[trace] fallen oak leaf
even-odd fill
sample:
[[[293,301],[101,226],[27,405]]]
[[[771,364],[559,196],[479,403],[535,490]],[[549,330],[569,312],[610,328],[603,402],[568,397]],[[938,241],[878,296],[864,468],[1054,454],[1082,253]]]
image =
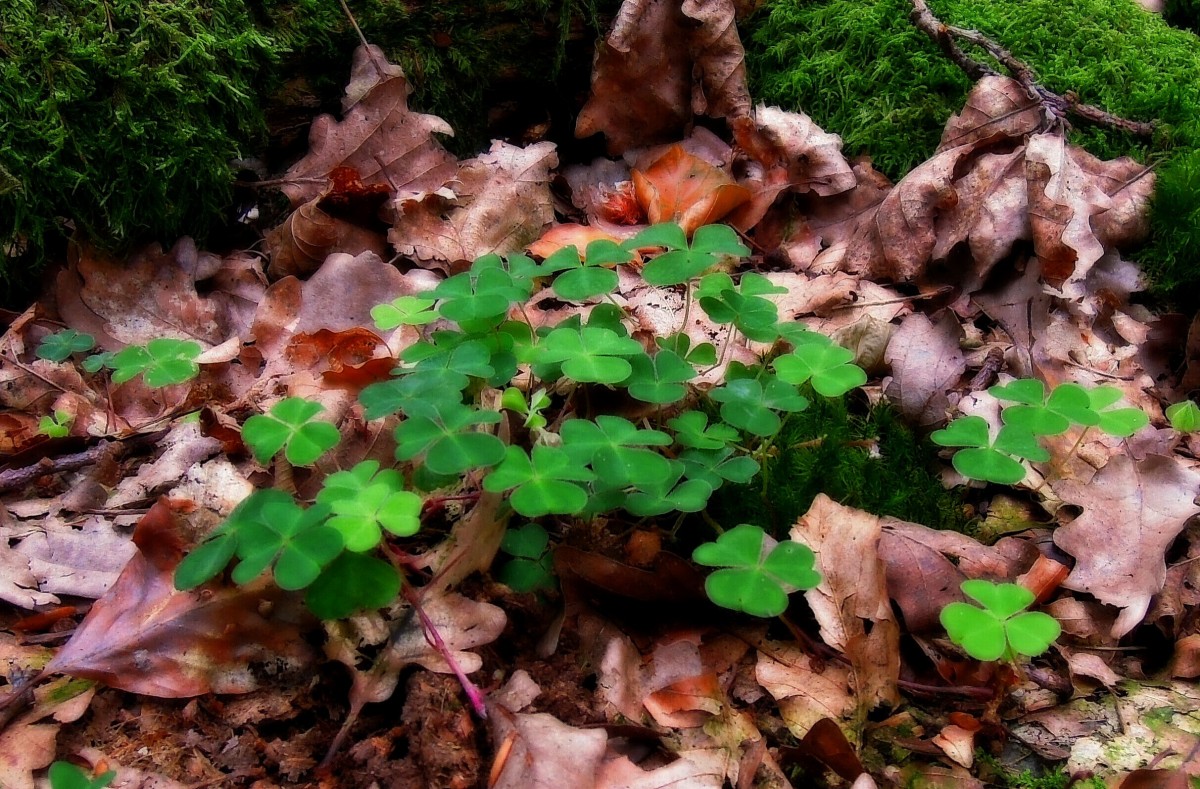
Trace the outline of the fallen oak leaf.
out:
[[[1200,490],[1200,473],[1175,456],[1152,455],[1140,462],[1123,455],[1116,455],[1086,484],[1073,480],[1061,480],[1051,485],[1064,502],[1083,507],[1081,516],[1054,531],[1054,544],[1077,559],[1074,568],[1062,586],[1091,594],[1104,603],[1123,609],[1112,628],[1112,637],[1119,638],[1141,623],[1153,597],[1161,591],[1166,581],[1165,553],[1190,518],[1200,510],[1193,502]]]
[[[211,585],[195,591],[181,593],[174,588],[174,570],[184,550],[167,500],[161,498],[137,524],[133,538],[138,549],[112,587],[91,609],[71,638],[44,668],[44,673],[61,673],[94,680],[125,691],[166,698],[180,698],[212,693],[245,693],[259,688],[256,667],[274,676],[309,665],[316,656],[303,638],[302,623],[306,621],[297,601],[265,581],[237,588],[218,588]]]

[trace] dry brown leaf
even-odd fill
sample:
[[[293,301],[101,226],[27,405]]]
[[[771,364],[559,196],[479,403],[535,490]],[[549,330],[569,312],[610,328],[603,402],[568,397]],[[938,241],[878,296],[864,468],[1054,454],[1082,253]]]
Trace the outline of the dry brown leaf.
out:
[[[19,569],[23,560],[33,584],[25,592],[35,598],[62,594],[94,599],[104,595],[134,552],[126,531],[122,533],[110,517],[96,515],[68,518],[52,511],[36,519],[0,527],[0,544],[9,547],[0,550],[0,556],[6,556]]]
[[[958,245],[965,244],[970,256],[960,264],[958,256],[950,260],[963,291],[969,293],[980,290],[995,265],[1009,255],[1017,242],[1031,238],[1023,148],[1006,154],[984,153],[973,164],[970,170],[954,184],[959,202],[938,217],[932,256],[934,260],[948,260]]]
[[[298,624],[304,619],[295,602],[268,581],[231,589],[208,588],[182,593],[174,588],[173,573],[183,552],[172,514],[162,499],[139,521],[133,538],[138,550],[105,596],[96,602],[69,640],[45,667],[46,671],[95,680],[126,691],[166,698],[179,698],[211,693],[242,693],[257,689],[260,675],[252,667],[270,665],[269,675],[298,670],[314,658]]]
[[[550,170],[559,163],[554,143],[544,142],[521,148],[495,140],[489,152],[461,163],[456,176],[437,192],[425,192],[412,197],[399,196],[394,206],[397,217],[387,237],[399,253],[425,263],[447,265],[461,261],[470,262],[488,253],[507,254],[520,251],[538,238],[553,219],[553,203],[549,188]]]
[[[1044,126],[1046,118],[1040,103],[1030,96],[1020,83],[1008,77],[985,76],[977,82],[968,96],[963,110],[949,119],[943,133],[938,150],[945,150],[967,144],[978,144],[1004,137],[1020,140]]]
[[[1193,502],[1200,490],[1200,473],[1176,457],[1152,456],[1139,462],[1118,454],[1086,484],[1069,479],[1052,486],[1061,499],[1084,509],[1080,517],[1053,532],[1056,545],[1076,558],[1076,565],[1063,585],[1067,588],[1091,594],[1103,602],[1123,609],[1112,629],[1112,637],[1122,637],[1142,621],[1153,597],[1163,588],[1166,579],[1165,552],[1184,527],[1188,519],[1200,510]]]
[[[850,685],[850,668],[840,663],[823,663],[816,666],[811,656],[795,644],[765,643],[760,645],[755,671],[755,679],[778,703],[781,714],[790,731],[797,737],[802,737],[819,721],[826,718],[842,722],[853,713],[855,704]]]
[[[454,175],[456,161],[434,137],[435,133],[452,135],[453,131],[443,119],[410,111],[406,101],[411,89],[400,68],[387,62],[381,50],[373,45],[368,48],[360,46],[354,51],[350,82],[343,103],[344,118],[340,121],[323,114],[313,122],[309,136],[309,153],[287,171],[283,190],[295,207],[320,195],[327,185],[330,173],[338,166],[353,167],[364,184],[385,184],[397,192],[421,192],[437,189]]]
[[[851,663],[854,688],[862,714],[881,704],[892,705],[898,703],[899,653],[899,628],[893,615],[888,594],[884,562],[879,553],[881,522],[879,517],[838,504],[820,493],[789,532],[791,538],[812,548],[817,558],[817,568],[822,576],[821,584],[804,593],[820,626],[822,641],[845,654]]]
[[[939,616],[941,608],[951,602],[962,599],[959,586],[966,578],[1011,579],[1018,574],[1021,564],[1000,548],[1011,546],[1018,548],[1024,545],[1036,555],[1036,548],[1023,541],[1003,540],[995,546],[985,546],[966,536],[955,532],[932,529],[922,525],[886,517],[883,524],[878,550],[886,565],[888,588],[903,614],[906,628],[910,633],[930,633],[940,629]]]
[[[381,257],[386,253],[387,245],[383,234],[366,229],[346,220],[331,216],[320,208],[321,197],[318,196],[293,211],[282,224],[267,233],[263,245],[271,260],[268,272],[273,279],[293,275],[303,278],[315,271],[330,253],[339,252],[354,255],[370,251]]]
[[[877,209],[893,188],[891,181],[873,168],[869,161],[859,160],[853,163],[852,171],[856,179],[854,188],[829,198],[813,201],[808,219],[790,238],[795,243],[802,243],[801,236],[812,235],[821,240],[824,250],[801,268],[811,267],[818,272],[831,272],[840,269],[843,260],[852,246],[867,242]]]
[[[921,427],[943,424],[952,405],[949,396],[967,369],[960,345],[962,329],[952,312],[942,310],[935,323],[919,312],[906,316],[892,336],[884,356],[891,369],[891,380],[885,385],[884,393],[906,419]]]
[[[808,193],[828,197],[854,189],[857,184],[856,176],[842,153],[841,137],[825,132],[806,114],[785,111],[779,108],[760,105],[755,111],[755,119],[760,131],[783,155],[786,169],[786,185],[789,191],[803,194]]]
[[[939,733],[932,739],[933,744],[940,748],[949,758],[957,764],[969,769],[974,764],[974,732],[954,724],[950,724],[943,727]]]
[[[563,789],[568,786],[583,789],[599,789],[595,779],[609,738],[603,729],[581,729],[570,726],[545,713],[532,714],[512,713],[502,707],[492,705],[489,716],[493,742],[497,744],[497,754],[488,783],[489,789]]]
[[[679,140],[695,114],[733,118],[748,116],[751,106],[744,67],[744,52],[734,23],[735,9],[732,0],[705,2],[694,0],[625,0],[603,45],[598,48],[592,76],[591,96],[579,114],[574,135],[581,138],[604,132],[610,155],[636,147]]]
[[[528,254],[544,259],[560,249],[573,245],[581,255],[585,252],[588,244],[597,240],[605,240],[619,243],[620,239],[597,227],[571,223],[555,225],[538,239],[527,247]]]
[[[750,199],[750,191],[737,183],[723,170],[687,152],[679,145],[673,145],[644,171],[633,169],[632,176],[635,193],[651,224],[663,222],[677,222],[689,236],[700,226],[716,222]]]
[[[680,786],[698,789],[720,789],[726,785],[726,775],[728,771],[728,755],[720,749],[712,748],[677,752],[676,758],[668,764],[648,769],[643,769],[625,756],[604,759],[596,776],[595,789],[675,789]]]
[[[226,304],[209,294],[198,293],[197,284],[214,277],[226,263],[218,256],[198,250],[191,239],[184,237],[167,253],[155,244],[143,249],[128,260],[116,260],[90,248],[73,248],[70,265],[57,277],[55,295],[60,312],[70,327],[93,334],[100,348],[117,351],[126,344],[143,344],[154,338],[169,337],[195,340],[207,345],[216,345],[235,335],[239,328],[231,319]]]
[[[33,771],[46,767],[53,761],[55,754],[55,742],[59,729],[59,725],[34,723],[10,726],[0,733],[0,785],[6,789],[35,789]]]

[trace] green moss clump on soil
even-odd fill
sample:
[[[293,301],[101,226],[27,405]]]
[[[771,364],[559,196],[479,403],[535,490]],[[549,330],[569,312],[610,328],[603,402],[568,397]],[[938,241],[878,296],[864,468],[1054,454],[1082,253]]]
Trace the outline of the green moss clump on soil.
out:
[[[337,112],[357,36],[335,0],[11,0],[0,4],[0,303],[17,307],[39,283],[37,271],[47,258],[58,259],[72,225],[96,243],[117,252],[149,239],[170,243],[185,233],[206,241],[226,223],[235,175],[231,159],[262,155],[290,134],[296,146],[283,155],[303,155],[307,122],[320,111]],[[521,98],[548,105],[564,60],[580,61],[579,88],[586,91],[592,41],[617,0],[497,0],[489,3],[394,0],[351,0],[350,6],[366,36],[404,68],[416,90],[409,105],[445,117],[459,133],[449,145],[466,156],[485,146],[500,85]],[[274,154],[273,168],[289,163]]]
[[[973,525],[964,501],[965,489],[946,490],[937,474],[937,447],[913,431],[889,405],[878,405],[861,414],[847,398],[828,399],[807,391],[812,403],[804,412],[789,415],[774,444],[777,452],[766,461],[763,473],[746,485],[725,485],[714,494],[707,513],[724,527],[746,522],[760,525],[781,536],[811,505],[816,496],[822,492],[839,503],[876,514],[921,523],[934,528],[968,532]],[[870,451],[871,442],[877,447],[877,454]]]
[[[762,101],[805,111],[828,130],[842,135],[847,155],[867,153],[883,171],[895,180],[933,153],[946,120],[960,109],[972,84],[909,19],[908,0],[773,0],[748,26],[748,61],[753,93]],[[930,9],[945,23],[981,31],[1034,68],[1044,86],[1059,92],[1074,91],[1083,100],[1124,118],[1160,123],[1153,141],[1080,123],[1071,134],[1072,141],[1105,158],[1127,155],[1158,165],[1161,180],[1188,181],[1195,165],[1185,161],[1200,145],[1200,42],[1192,32],[1175,29],[1128,0],[929,0]],[[1152,242],[1138,254],[1161,297],[1195,301],[1187,293],[1200,283],[1200,193],[1176,190],[1154,202]],[[966,52],[985,62],[988,56],[964,43]]]

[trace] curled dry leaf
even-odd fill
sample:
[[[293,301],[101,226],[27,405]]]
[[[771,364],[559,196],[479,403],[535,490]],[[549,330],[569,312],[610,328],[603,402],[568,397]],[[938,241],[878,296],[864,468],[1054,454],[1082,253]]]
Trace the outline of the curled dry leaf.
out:
[[[998,76],[985,76],[977,82],[968,96],[963,110],[949,119],[945,128],[937,152],[965,145],[990,142],[1005,137],[1018,140],[1043,128],[1047,119],[1039,102],[1030,97],[1024,87],[1014,79]]]
[[[1112,629],[1112,636],[1119,639],[1143,620],[1153,596],[1162,590],[1166,577],[1165,552],[1182,530],[1188,520],[1200,510],[1193,502],[1200,490],[1200,473],[1175,456],[1151,456],[1140,462],[1117,454],[1087,484],[1067,479],[1052,486],[1063,501],[1082,507],[1082,515],[1053,533],[1057,546],[1076,558],[1076,565],[1062,586],[1093,595],[1103,602],[1123,609]]]
[[[634,168],[632,175],[635,193],[651,224],[675,221],[689,235],[701,226],[715,223],[752,197],[750,191],[737,183],[723,170],[687,152],[679,145],[673,145],[644,172]]]
[[[899,658],[899,629],[889,601],[884,562],[880,556],[881,521],[879,517],[838,504],[823,494],[818,494],[807,513],[801,516],[790,532],[790,538],[813,548],[822,580],[816,588],[806,591],[805,595],[819,624],[823,641],[846,655],[852,667],[854,687],[862,714],[880,704],[895,704],[898,700]]]
[[[278,676],[310,664],[315,656],[302,635],[301,623],[306,621],[297,601],[267,582],[229,589],[209,587],[182,593],[174,588],[173,573],[184,552],[173,516],[165,500],[160,500],[138,523],[133,539],[138,549],[107,593],[95,603],[69,640],[46,666],[45,671],[92,679],[126,691],[165,698],[189,697],[209,693],[244,693],[257,689],[260,676]]]
[[[489,152],[461,163],[457,175],[446,188],[409,197],[400,194],[394,206],[397,217],[387,237],[398,252],[422,262],[438,264],[447,269],[451,263],[474,260],[488,253],[507,254],[520,251],[539,237],[546,225],[553,221],[553,203],[549,188],[550,170],[558,164],[554,143],[544,142],[521,148],[495,140]]]
[[[695,0],[625,0],[603,45],[599,47],[594,67],[590,97],[578,117],[575,134],[579,139],[604,132],[610,154],[619,154],[631,148],[680,139],[695,114],[734,118],[748,116],[751,104],[746,83],[744,52],[734,23],[735,11],[733,0],[702,2]]]
[[[359,47],[354,51],[351,77],[343,103],[344,117],[340,122],[328,115],[322,115],[313,122],[309,136],[309,153],[286,172],[283,190],[295,207],[319,196],[326,188],[330,174],[339,166],[352,167],[364,184],[386,184],[392,191],[419,192],[436,189],[454,175],[456,161],[434,137],[435,133],[453,135],[451,127],[440,117],[413,112],[408,108],[407,99],[411,89],[400,67],[388,62],[379,47]]]
[[[785,168],[785,185],[789,191],[803,194],[808,193],[826,197],[842,193],[854,188],[857,183],[855,175],[842,153],[841,137],[825,132],[807,114],[785,111],[779,108],[760,105],[755,112],[755,120],[761,134],[780,152]]]
[[[283,223],[269,232],[265,239],[265,248],[272,261],[267,271],[273,279],[289,275],[306,277],[317,269],[330,253],[339,252],[355,255],[368,250],[382,257],[386,252],[387,246],[383,235],[345,220],[331,216],[320,208],[320,198],[314,198],[291,213]]]

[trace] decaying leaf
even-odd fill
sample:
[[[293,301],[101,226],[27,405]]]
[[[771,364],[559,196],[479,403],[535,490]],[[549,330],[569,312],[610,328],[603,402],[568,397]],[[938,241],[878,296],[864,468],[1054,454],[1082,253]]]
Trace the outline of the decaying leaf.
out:
[[[944,423],[951,404],[949,396],[966,369],[960,342],[962,330],[952,313],[946,311],[939,315],[936,323],[919,312],[906,316],[890,339],[884,359],[891,367],[891,380],[885,386],[885,394],[904,416],[917,425],[925,427]]]
[[[184,551],[168,504],[161,499],[139,522],[133,538],[138,550],[108,592],[96,602],[69,640],[46,666],[45,671],[92,679],[126,691],[167,698],[189,697],[207,693],[244,693],[258,688],[260,676],[274,676],[298,670],[315,657],[302,634],[299,604],[268,581],[230,589],[206,587],[189,593],[174,590],[173,572]]]
[[[521,148],[495,140],[489,152],[461,163],[456,176],[442,188],[410,196],[400,195],[394,205],[397,217],[387,237],[399,253],[426,262],[448,265],[460,261],[470,262],[488,253],[507,254],[520,251],[538,238],[553,219],[553,207],[549,189],[550,169],[559,163],[554,144],[544,142]]]
[[[531,714],[510,712],[502,707],[493,706],[490,717],[494,741],[498,744],[498,752],[488,783],[494,789],[560,789],[564,787],[596,787],[595,777],[601,763],[608,737],[603,729],[581,729],[570,726],[545,713]]]
[[[751,104],[746,84],[744,52],[734,24],[735,10],[733,1],[701,2],[697,0],[630,0],[623,4],[604,44],[598,47],[590,98],[579,114],[574,135],[581,138],[604,132],[610,154],[619,154],[633,147],[678,140],[695,114],[734,118],[748,115]]]
[[[434,137],[436,133],[453,135],[452,129],[440,117],[411,112],[406,101],[411,89],[400,67],[388,62],[379,47],[358,47],[354,52],[351,77],[343,103],[344,117],[340,122],[326,114],[313,121],[309,136],[309,153],[286,172],[283,190],[295,207],[319,196],[326,187],[331,172],[338,167],[352,167],[364,184],[385,184],[396,192],[421,192],[438,188],[454,175],[455,160]]]
[[[851,663],[854,688],[862,714],[880,704],[892,705],[898,702],[899,656],[899,628],[893,615],[889,598],[884,563],[880,556],[881,521],[879,517],[838,504],[820,493],[809,509],[792,528],[789,537],[812,548],[817,557],[817,567],[823,576],[820,585],[804,593],[820,626],[823,641],[844,653]]]
[[[304,277],[316,270],[330,253],[339,252],[355,255],[368,250],[380,256],[385,255],[386,245],[383,235],[326,213],[320,206],[321,197],[317,197],[302,205],[290,214],[284,222],[267,234],[264,245],[271,259],[269,273],[274,278],[290,275]]]
[[[751,198],[749,190],[737,184],[729,174],[684,150],[682,146],[674,145],[644,171],[633,169],[632,176],[635,193],[651,224],[674,221],[689,235],[702,225],[715,223]]]
[[[1087,484],[1068,479],[1053,486],[1063,500],[1083,508],[1080,517],[1054,531],[1054,543],[1077,559],[1064,587],[1091,594],[1105,603],[1124,609],[1112,628],[1112,637],[1124,636],[1142,621],[1153,597],[1162,589],[1166,578],[1165,552],[1193,515],[1200,511],[1193,501],[1200,492],[1200,473],[1176,457],[1152,456],[1140,462],[1117,454]]]

